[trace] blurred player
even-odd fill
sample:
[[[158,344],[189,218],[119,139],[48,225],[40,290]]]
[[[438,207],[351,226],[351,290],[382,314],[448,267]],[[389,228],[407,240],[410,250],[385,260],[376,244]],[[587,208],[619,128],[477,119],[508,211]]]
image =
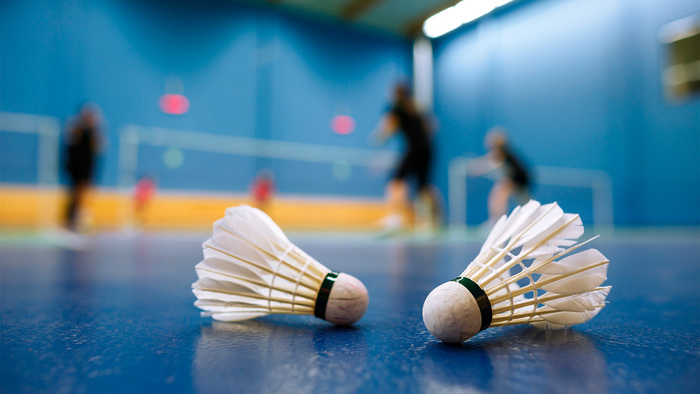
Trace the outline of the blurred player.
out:
[[[489,222],[492,226],[500,217],[508,211],[508,203],[512,196],[520,206],[530,200],[530,188],[531,180],[526,168],[513,152],[508,143],[504,129],[497,127],[493,127],[484,138],[485,148],[490,151],[483,156],[472,160],[469,164],[469,175],[478,176],[491,172],[498,173],[498,177],[491,190],[488,197],[488,204]]]
[[[274,178],[271,171],[263,168],[258,174],[251,185],[251,195],[253,202],[253,206],[265,212],[268,211],[274,191]]]
[[[434,225],[437,208],[436,199],[429,183],[429,177],[433,155],[432,140],[432,132],[423,115],[417,110],[412,96],[407,86],[399,84],[395,87],[392,106],[381,120],[374,134],[377,141],[381,144],[398,132],[402,135],[405,141],[405,151],[403,156],[386,188],[386,194],[390,212],[384,223],[386,228],[390,230],[396,230],[407,227],[413,218],[412,209],[409,199],[409,190],[408,179],[416,180],[418,194],[419,222]],[[407,218],[406,212],[410,213]]]
[[[142,229],[145,221],[147,210],[156,192],[156,184],[153,178],[148,175],[143,175],[135,185],[134,194],[134,214],[137,226]]]
[[[77,231],[77,219],[83,207],[87,193],[94,180],[97,157],[102,145],[100,108],[93,104],[84,104],[81,109],[79,114],[69,123],[65,137],[65,161],[64,166],[69,179],[69,194],[64,216],[64,225],[68,230]]]

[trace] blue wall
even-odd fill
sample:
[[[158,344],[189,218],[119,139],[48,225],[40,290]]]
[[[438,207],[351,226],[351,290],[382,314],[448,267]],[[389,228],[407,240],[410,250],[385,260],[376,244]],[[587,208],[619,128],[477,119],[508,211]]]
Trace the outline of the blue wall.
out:
[[[351,147],[370,148],[367,138],[387,104],[390,85],[411,75],[411,42],[276,11],[273,7],[246,6],[230,1],[165,1],[109,0],[21,1],[3,0],[0,6],[0,110],[53,116],[66,120],[84,100],[100,104],[108,127],[109,143],[100,177],[101,186],[115,186],[118,180],[118,134],[127,123],[236,136]],[[356,167],[347,179],[334,179],[331,166],[256,159],[185,151],[183,167],[173,170],[162,164],[163,148],[142,147],[137,171],[156,174],[162,188],[231,191],[246,191],[252,178],[261,167],[273,168],[280,192],[369,196],[381,196],[387,174]],[[36,182],[35,140],[0,132],[1,182]],[[165,92],[166,82],[173,77],[181,78],[191,111],[181,116],[166,115],[158,109],[158,99]],[[336,114],[352,115],[358,124],[355,133],[347,135],[332,134],[328,123]],[[21,144],[27,155],[13,155]]]
[[[99,180],[102,186],[117,185],[118,134],[126,123],[256,138],[367,148],[367,136],[386,106],[390,85],[411,75],[410,42],[276,11],[273,7],[253,7],[228,1],[34,0],[3,0],[0,4],[0,110],[68,118],[84,100],[96,101],[103,109],[110,138]],[[700,11],[696,0],[521,0],[514,5],[435,41],[435,113],[440,125],[435,181],[446,192],[447,162],[458,155],[483,153],[482,135],[493,125],[507,126],[514,144],[530,164],[606,170],[613,177],[616,223],[621,224],[700,224],[700,99],[677,103],[666,100],[660,80],[665,50],[656,35],[663,24]],[[355,166],[347,179],[334,179],[331,166],[256,159],[185,151],[184,166],[174,170],[163,165],[163,148],[142,147],[138,171],[155,173],[165,189],[245,191],[259,167],[273,168],[280,192],[380,197],[386,178],[386,171]],[[36,139],[28,135],[0,133],[0,182],[36,183]],[[165,115],[156,105],[170,77],[181,77],[192,108],[185,116]],[[544,187],[535,190],[535,198],[559,200],[566,209],[590,216],[590,193],[585,190]],[[485,197],[491,184],[486,180],[470,182],[469,216],[471,224],[485,220]],[[357,132],[346,136],[330,133],[329,120],[336,114],[351,114],[357,122]]]
[[[697,0],[652,1],[648,0],[523,0],[515,5],[434,41],[436,115],[442,125],[438,142],[441,154],[436,177],[441,188],[446,188],[446,164],[457,155],[484,153],[483,136],[488,128],[499,124],[506,127],[515,147],[530,164],[605,170],[613,179],[616,223],[626,225],[700,224],[700,96],[678,104],[665,98],[661,79],[665,50],[657,37],[659,28],[668,22],[700,12]],[[557,199],[569,211],[580,211],[590,218],[590,192],[543,187],[534,190],[534,196],[543,200]],[[468,220],[474,224],[486,219],[484,210],[489,181],[477,180],[469,186]]]

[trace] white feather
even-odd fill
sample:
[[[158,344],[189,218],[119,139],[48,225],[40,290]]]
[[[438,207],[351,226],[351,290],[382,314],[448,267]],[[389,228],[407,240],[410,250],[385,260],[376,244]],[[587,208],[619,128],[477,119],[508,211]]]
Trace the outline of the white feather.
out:
[[[533,220],[533,216],[537,216],[540,208],[540,203],[536,201],[532,200],[522,207],[517,206],[509,216],[502,216],[492,230],[483,245],[479,255],[475,260],[479,260],[485,254],[491,254],[493,248],[500,248],[504,247],[506,243],[513,235],[518,233]]]
[[[561,328],[591,320],[605,305],[605,300],[612,287],[599,287],[607,278],[608,259],[596,249],[570,254],[588,241],[577,244],[577,240],[585,232],[579,215],[565,213],[556,203],[541,205],[533,200],[525,205],[517,208],[507,217],[502,217],[490,233],[479,254],[462,274],[476,282],[486,293],[492,305],[494,326],[529,323],[539,327]],[[511,275],[514,266],[521,266],[520,272]],[[526,280],[527,284],[520,286],[516,282]]]
[[[571,255],[549,264],[540,268],[535,269],[535,272],[543,274],[556,275],[561,275],[568,274],[592,265],[603,263],[608,261],[606,257],[596,249],[589,249],[584,251]],[[534,261],[533,266],[536,266],[538,263]]]
[[[502,242],[521,232],[530,227],[535,220],[542,215],[542,213],[545,208],[537,201],[532,200],[521,207],[517,207],[507,218],[506,222],[504,224],[504,228],[499,238]]]
[[[268,283],[269,279],[272,275],[265,273],[253,266],[246,266],[233,264],[228,260],[216,257],[208,257],[194,267],[200,277],[209,277],[218,278],[226,280],[231,280],[235,279],[252,282]]]
[[[549,204],[540,206],[532,220],[526,224],[522,231],[516,232],[512,238],[514,242],[509,246],[513,249],[526,245],[530,246],[534,243],[549,235],[556,229],[558,223],[564,214],[563,210],[556,204]]]
[[[584,323],[596,316],[602,307],[590,311],[575,312],[563,311],[557,311],[548,307],[539,308],[538,317],[540,317],[548,322],[563,326],[572,326],[578,324]]]
[[[232,235],[226,232],[216,232],[212,237],[203,244],[203,253],[205,258],[218,258],[228,260],[232,266],[251,263],[261,269],[275,271],[280,263],[280,259],[274,255],[256,247],[245,240]]]
[[[314,314],[316,301],[322,282],[330,270],[291,243],[279,227],[262,211],[247,205],[227,209],[225,216],[214,223],[212,237],[203,243],[204,259],[195,266],[198,278],[191,288],[198,299],[194,304],[203,310],[202,315],[225,321],[239,321],[275,313]],[[363,315],[368,300],[365,288],[357,279],[342,273],[342,285],[336,284],[338,291],[335,297],[331,294],[326,310],[333,308],[331,316],[325,315],[326,320],[338,324],[351,324]],[[341,297],[346,295],[350,301]]]
[[[595,310],[596,307],[600,307],[605,304],[605,300],[610,291],[611,287],[608,286],[597,290],[581,294],[559,298],[548,301],[542,301],[547,307],[561,311],[579,312]],[[542,297],[546,299],[548,295],[546,292]]]
[[[215,279],[210,277],[201,277],[192,286],[193,289],[200,292],[215,292],[221,294],[220,299],[228,301],[231,299],[236,299],[241,296],[246,297],[258,297],[265,296],[258,286],[251,285],[247,285],[243,283],[226,280]]]
[[[294,311],[300,308],[307,311],[314,305],[316,293],[322,279],[329,270],[293,245],[278,226],[266,215],[257,209],[245,206],[227,209],[225,217],[215,222],[212,237],[203,244],[204,260],[195,266],[199,279],[191,286],[198,299],[194,304],[218,320],[243,320],[280,311]]]
[[[523,236],[527,241],[518,243],[518,245],[523,244],[522,253],[527,253],[527,257],[531,258],[555,253],[561,250],[561,246],[570,246],[576,243],[576,241],[583,233],[583,227],[580,219],[577,215],[565,214],[558,206],[544,217],[541,226],[536,226],[530,233]]]
[[[243,205],[227,209],[225,217],[217,221],[214,226],[214,234],[217,234],[217,225],[225,231],[245,240],[254,246],[260,249],[272,252],[273,254],[282,253],[292,245],[286,236],[275,222],[271,220],[268,216],[258,209]]]
[[[559,279],[555,276],[549,275],[543,275],[535,282],[535,286],[540,289],[554,293],[570,295],[578,294],[592,290],[602,284],[607,278],[606,274],[607,266],[598,266],[587,271]],[[546,284],[539,284],[542,282],[549,282]]]
[[[278,225],[266,214],[260,210],[246,205],[240,205],[242,206],[232,207],[226,210],[225,216],[232,224],[241,226],[241,229],[246,228],[252,228],[258,231],[268,239],[291,244],[291,243]]]
[[[242,321],[264,316],[269,315],[269,311],[265,311],[255,312],[245,311],[247,312],[223,312],[215,314],[206,312],[202,312],[201,314],[203,317],[210,316],[214,317],[216,320],[229,322]]]

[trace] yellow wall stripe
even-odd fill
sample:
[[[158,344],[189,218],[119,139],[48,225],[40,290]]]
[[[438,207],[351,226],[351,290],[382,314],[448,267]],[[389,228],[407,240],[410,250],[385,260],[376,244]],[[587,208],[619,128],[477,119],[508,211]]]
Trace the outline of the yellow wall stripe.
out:
[[[235,195],[212,195],[181,193],[166,193],[156,194],[148,208],[144,213],[142,223],[136,219],[133,211],[132,196],[115,191],[97,189],[91,192],[88,198],[82,222],[87,229],[114,230],[136,226],[149,230],[190,230],[209,229],[214,221],[222,217],[227,207],[252,203],[247,196]],[[316,230],[321,229],[354,230],[368,230],[380,228],[379,220],[388,213],[384,203],[381,199],[368,200],[308,198],[279,196],[272,201],[266,212],[283,228]],[[66,190],[11,186],[0,186],[0,227],[4,230],[48,227],[59,225],[66,198]]]

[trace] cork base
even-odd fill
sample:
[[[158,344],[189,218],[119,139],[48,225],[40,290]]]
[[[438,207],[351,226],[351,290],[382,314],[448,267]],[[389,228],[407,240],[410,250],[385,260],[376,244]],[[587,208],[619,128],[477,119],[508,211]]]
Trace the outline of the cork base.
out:
[[[443,284],[434,289],[427,297],[424,303],[422,314],[424,323],[429,332],[441,341],[449,343],[457,343],[462,342],[476,334],[481,330],[482,320],[481,313],[476,300],[470,291],[462,285],[454,281],[450,281]]]
[[[325,320],[338,325],[350,325],[360,320],[367,308],[369,300],[368,292],[363,283],[353,276],[340,272],[330,292],[325,313]]]

